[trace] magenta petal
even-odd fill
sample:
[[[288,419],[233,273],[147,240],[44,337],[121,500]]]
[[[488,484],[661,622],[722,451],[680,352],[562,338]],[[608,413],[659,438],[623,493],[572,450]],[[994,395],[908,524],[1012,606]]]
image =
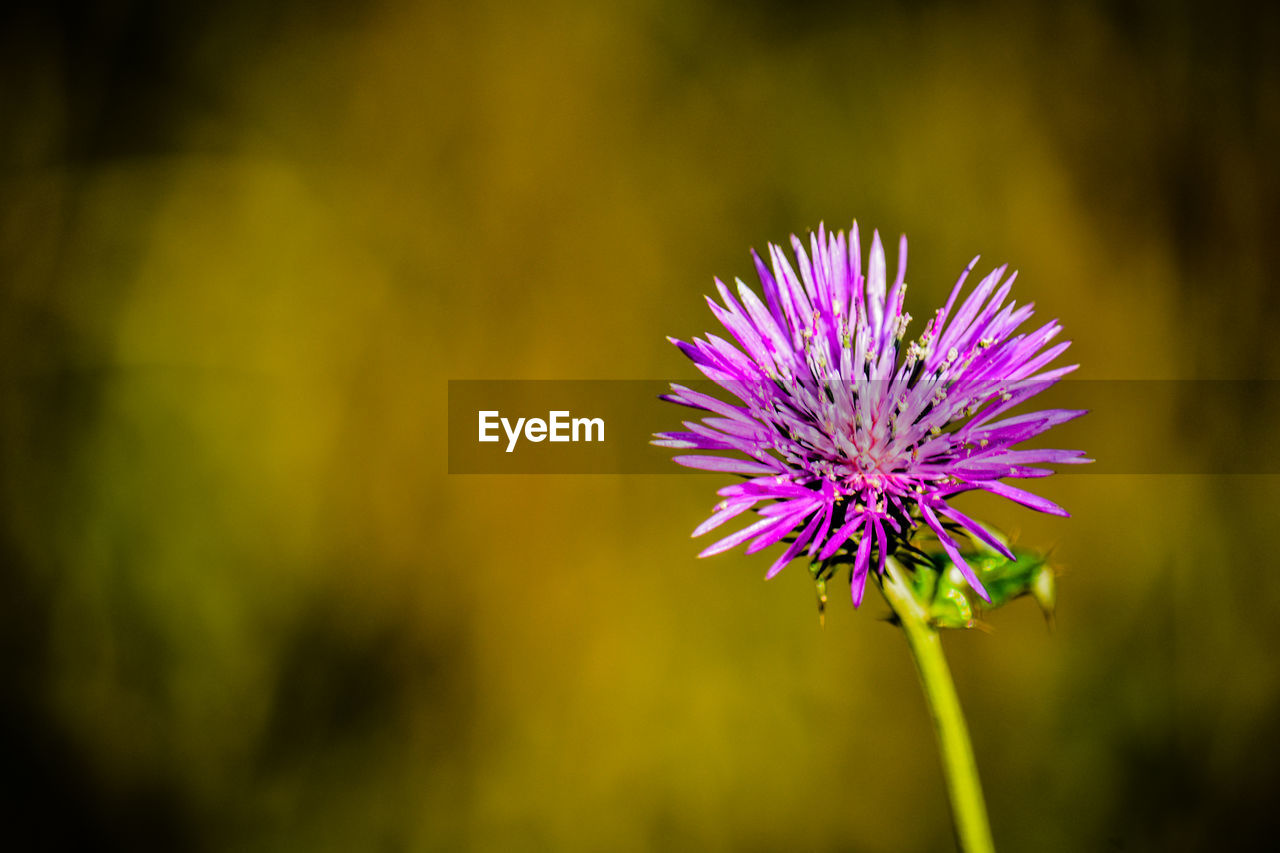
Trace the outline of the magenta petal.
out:
[[[931,509],[926,505],[922,505],[921,509],[927,524],[933,529],[948,556],[964,577],[971,587],[985,600],[990,601],[990,597],[972,569],[964,558],[953,540],[943,527]]]
[[[702,470],[742,474],[765,474],[776,473],[776,467],[729,457],[705,456],[694,455],[673,457],[673,461],[683,466]]]
[[[714,529],[744,512],[756,503],[758,499],[740,499],[736,501],[725,501],[725,506],[699,525],[691,534],[691,538],[697,538]]]
[[[1069,513],[1063,508],[1049,500],[1013,486],[997,481],[975,482],[979,487],[993,493],[1007,498],[1037,511],[1069,518]]]
[[[992,535],[984,528],[965,514],[945,504],[938,506],[937,511],[960,524],[971,536],[987,545],[1009,560],[1016,560],[1015,556],[1006,545]]]
[[[721,553],[728,550],[781,523],[785,523],[785,519],[767,518],[757,521],[745,528],[730,535],[708,547],[698,554],[699,558],[706,557]]]
[[[865,590],[865,582],[869,566],[871,535],[868,530],[864,530],[855,558],[855,563],[851,576],[851,594],[852,602],[855,608],[860,606]]]
[[[800,551],[814,536],[821,520],[829,511],[829,506],[825,512],[816,513],[804,529],[770,568],[767,573],[765,579],[769,580],[776,576]]]
[[[749,555],[756,553],[777,542],[794,531],[797,525],[801,523],[810,510],[802,510],[783,516],[779,516],[777,526],[756,538],[746,549],[745,553]]]
[[[863,522],[864,514],[860,514],[848,521],[832,535],[827,544],[818,555],[820,559],[824,560],[833,556],[852,534],[853,530]]]
[[[877,572],[883,576],[887,558],[887,539],[884,527],[879,517],[874,518],[874,524],[879,554]]]

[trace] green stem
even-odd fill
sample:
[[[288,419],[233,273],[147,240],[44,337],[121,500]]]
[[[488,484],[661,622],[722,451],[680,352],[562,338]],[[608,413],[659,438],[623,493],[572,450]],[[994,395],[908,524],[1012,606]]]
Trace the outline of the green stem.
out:
[[[915,597],[904,579],[902,567],[890,557],[880,586],[886,600],[898,618],[904,630],[935,727],[959,848],[964,853],[993,853],[994,849],[976,764],[966,724],[943,651],[939,632],[929,621],[924,607]]]

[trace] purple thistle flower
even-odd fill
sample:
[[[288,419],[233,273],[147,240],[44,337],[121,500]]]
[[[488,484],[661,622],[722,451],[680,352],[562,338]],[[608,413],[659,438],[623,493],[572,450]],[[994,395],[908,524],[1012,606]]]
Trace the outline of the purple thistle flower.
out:
[[[723,306],[708,297],[710,308],[738,345],[713,334],[689,343],[671,339],[709,379],[741,401],[735,405],[676,383],[664,399],[711,413],[699,422],[684,421],[685,431],[658,434],[656,445],[705,451],[736,451],[743,456],[682,455],[673,460],[686,467],[743,475],[747,480],[718,490],[723,499],[693,534],[697,538],[754,507],[758,520],[701,551],[702,558],[745,544],[748,555],[785,540],[787,546],[765,575],[770,579],[802,551],[821,562],[852,553],[851,592],[854,605],[860,605],[874,549],[880,573],[891,550],[919,529],[930,528],[977,594],[990,600],[950,533],[961,530],[1013,560],[1008,547],[975,521],[946,502],[956,494],[980,488],[1044,513],[1068,515],[1053,502],[1002,481],[1053,474],[1040,464],[1088,462],[1081,451],[1014,449],[1015,445],[1086,412],[1060,409],[1013,415],[1005,414],[1075,369],[1078,365],[1046,369],[1070,344],[1049,345],[1062,329],[1054,320],[1031,332],[1016,332],[1033,315],[1033,305],[1005,304],[1017,272],[1004,279],[1005,265],[994,270],[953,310],[976,256],[961,275],[949,297],[916,341],[904,346],[906,237],[901,238],[896,277],[888,287],[884,249],[876,231],[864,275],[856,221],[847,241],[844,232],[811,234],[809,252],[792,236],[798,274],[779,247],[769,244],[772,270],[752,251],[766,301],[738,280],[738,299],[716,278]]]

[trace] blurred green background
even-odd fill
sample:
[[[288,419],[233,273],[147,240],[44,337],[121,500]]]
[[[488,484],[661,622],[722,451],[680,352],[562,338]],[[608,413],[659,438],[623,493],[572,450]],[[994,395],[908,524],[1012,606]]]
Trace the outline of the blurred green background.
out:
[[[677,378],[695,375],[663,336],[699,334],[713,324],[702,299],[714,275],[750,277],[748,247],[852,220],[911,238],[909,311],[924,317],[973,254],[1020,268],[1019,293],[1065,323],[1085,379],[1280,378],[1280,251],[1280,26],[1275,9],[1140,1],[1035,10],[1022,3],[909,3],[869,10],[833,3],[250,3],[115,2],[10,5],[0,18],[0,843],[14,850],[950,850],[952,845],[940,770],[907,651],[875,595],[856,613],[838,593],[820,630],[811,585],[799,566],[765,585],[763,556],[698,560],[688,534],[711,506],[719,477],[449,477],[445,472],[447,378]],[[1027,601],[993,615],[994,630],[947,637],[1003,851],[1257,849],[1276,833],[1280,779],[1280,579],[1274,569],[1280,478],[1075,475],[1044,481],[1042,492],[1075,511],[1070,522],[976,499],[967,506],[1053,553],[1063,572],[1055,631]],[[1210,411],[1203,443],[1276,441],[1267,413]],[[1155,411],[1130,436],[1140,444],[1170,442],[1169,412]]]

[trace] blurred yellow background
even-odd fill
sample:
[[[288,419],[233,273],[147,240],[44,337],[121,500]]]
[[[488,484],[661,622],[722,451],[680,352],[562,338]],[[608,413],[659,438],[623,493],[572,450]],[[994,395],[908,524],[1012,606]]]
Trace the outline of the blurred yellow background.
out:
[[[20,6],[0,18],[0,682],[0,846],[21,850],[951,850],[942,776],[906,647],[873,594],[857,613],[837,593],[819,630],[811,582],[798,565],[766,585],[764,556],[698,560],[688,534],[712,505],[720,476],[466,477],[446,475],[445,391],[448,378],[681,378],[696,375],[664,336],[691,337],[713,327],[704,302],[713,275],[751,277],[748,247],[852,221],[911,239],[909,311],[925,317],[973,254],[1021,269],[1016,295],[1064,322],[1084,379],[1277,378],[1280,67],[1275,10],[1142,2],[1035,11],[1021,4],[911,3],[862,12],[832,2],[367,4],[114,2]],[[1027,601],[992,616],[993,629],[946,639],[976,745],[998,847],[1010,851],[1255,849],[1276,832],[1280,742],[1280,582],[1274,566],[1278,478],[1072,475],[1036,484],[1076,514],[1066,522],[993,501],[967,504],[1029,545],[1051,546],[1063,572],[1054,632]],[[1274,417],[1208,411],[1209,441],[1275,442]],[[1131,433],[1136,444],[1170,442],[1170,412],[1155,411]]]

